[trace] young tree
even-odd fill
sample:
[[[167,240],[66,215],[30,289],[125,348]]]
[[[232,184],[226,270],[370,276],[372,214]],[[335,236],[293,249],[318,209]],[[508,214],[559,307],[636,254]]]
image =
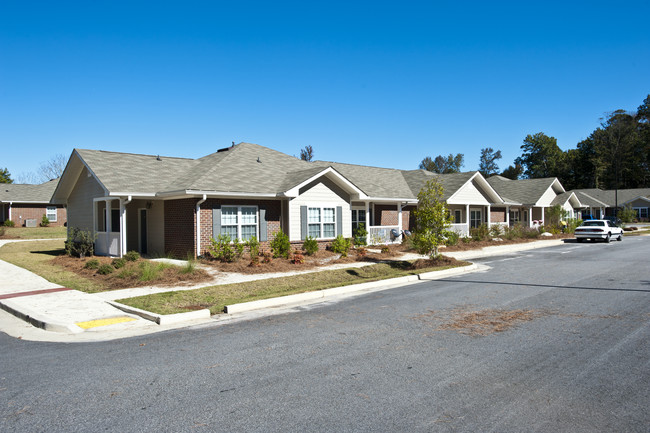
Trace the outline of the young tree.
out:
[[[65,168],[67,162],[67,158],[62,154],[56,154],[47,161],[42,163],[38,171],[38,175],[40,182],[45,182],[54,179],[59,178],[62,174]]]
[[[314,153],[311,145],[308,145],[304,147],[306,148],[300,150],[300,159],[306,161],[312,161]]]
[[[414,213],[416,226],[412,236],[412,242],[418,253],[429,256],[432,260],[438,256],[438,249],[441,244],[444,244],[451,222],[451,216],[443,199],[443,187],[437,178],[430,179],[418,194],[418,206]]]
[[[492,147],[481,149],[481,153],[479,167],[479,171],[484,177],[488,177],[494,174],[498,173],[499,168],[496,161],[502,157],[500,149],[495,152]]]
[[[421,162],[418,168],[441,174],[455,173],[460,172],[464,164],[464,155],[459,153],[455,155],[450,154],[446,157],[439,155],[433,160],[427,155]]]
[[[0,183],[13,183],[10,173],[7,168],[3,168],[5,169],[0,169]]]

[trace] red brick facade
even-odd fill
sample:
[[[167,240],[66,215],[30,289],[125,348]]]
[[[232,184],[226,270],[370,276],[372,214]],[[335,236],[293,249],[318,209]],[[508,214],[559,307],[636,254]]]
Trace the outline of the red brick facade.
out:
[[[490,217],[490,222],[494,223],[501,222],[506,222],[506,209],[504,208],[491,208]]]
[[[165,252],[179,258],[186,258],[188,254],[193,255],[196,249],[195,242],[196,237],[195,228],[195,206],[198,201],[196,198],[165,201],[164,212],[164,220]]]
[[[374,205],[375,213],[373,225],[390,226],[398,225],[398,213],[396,205]],[[411,217],[412,211],[416,207],[408,206],[402,210],[402,230],[409,230],[412,225]]]
[[[36,206],[33,204],[21,204],[15,203],[11,205],[11,219],[14,223],[16,227],[24,227],[27,219],[35,219],[37,227],[41,225],[43,215],[46,215],[48,205]],[[67,221],[67,213],[65,208],[61,205],[57,206],[57,216],[56,221],[50,220],[49,226],[55,227],[64,226]],[[5,209],[3,217],[3,221],[9,218],[9,205],[5,203]]]

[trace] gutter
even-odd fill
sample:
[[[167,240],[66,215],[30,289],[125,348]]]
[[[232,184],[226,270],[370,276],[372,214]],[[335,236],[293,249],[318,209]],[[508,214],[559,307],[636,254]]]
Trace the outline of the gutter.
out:
[[[200,236],[201,234],[200,208],[200,207],[207,199],[207,194],[203,194],[202,198],[197,202],[195,211],[196,217],[196,257],[200,256],[201,246]]]

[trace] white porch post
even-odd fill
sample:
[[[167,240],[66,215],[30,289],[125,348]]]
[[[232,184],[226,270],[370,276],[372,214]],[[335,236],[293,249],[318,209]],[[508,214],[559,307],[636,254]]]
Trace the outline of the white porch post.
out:
[[[532,223],[533,219],[532,218],[532,213],[533,209],[531,206],[528,210],[528,221],[529,227],[532,227]]]
[[[126,206],[132,201],[132,197],[128,196],[126,200],[120,198],[120,247],[119,256],[122,257],[126,253],[127,245],[127,233],[126,235],[127,227],[127,219]]]
[[[509,217],[510,207],[508,206],[506,206],[506,226],[510,227],[510,222]]]
[[[469,204],[466,205],[465,219],[465,223],[467,227],[467,233],[469,236],[470,228],[470,219],[469,208]]]
[[[365,224],[366,224],[365,228],[369,233],[370,221],[370,204],[371,203],[367,202],[364,204],[366,205],[365,218]]]
[[[8,214],[8,219],[11,220],[12,214],[12,204],[14,203],[10,202],[9,201]]]
[[[111,246],[110,237],[110,231],[112,227],[111,209],[112,203],[112,199],[105,199],[105,216],[106,214],[105,221],[106,221],[105,232],[107,251],[107,255],[110,255],[110,244]]]
[[[487,208],[487,226],[490,227],[491,225],[491,205],[488,205]]]

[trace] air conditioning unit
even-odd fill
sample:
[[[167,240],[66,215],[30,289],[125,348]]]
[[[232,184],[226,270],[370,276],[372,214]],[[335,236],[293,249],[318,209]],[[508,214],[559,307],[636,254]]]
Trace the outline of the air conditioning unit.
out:
[[[25,222],[25,226],[28,227],[36,227],[38,226],[37,219],[26,219]]]

